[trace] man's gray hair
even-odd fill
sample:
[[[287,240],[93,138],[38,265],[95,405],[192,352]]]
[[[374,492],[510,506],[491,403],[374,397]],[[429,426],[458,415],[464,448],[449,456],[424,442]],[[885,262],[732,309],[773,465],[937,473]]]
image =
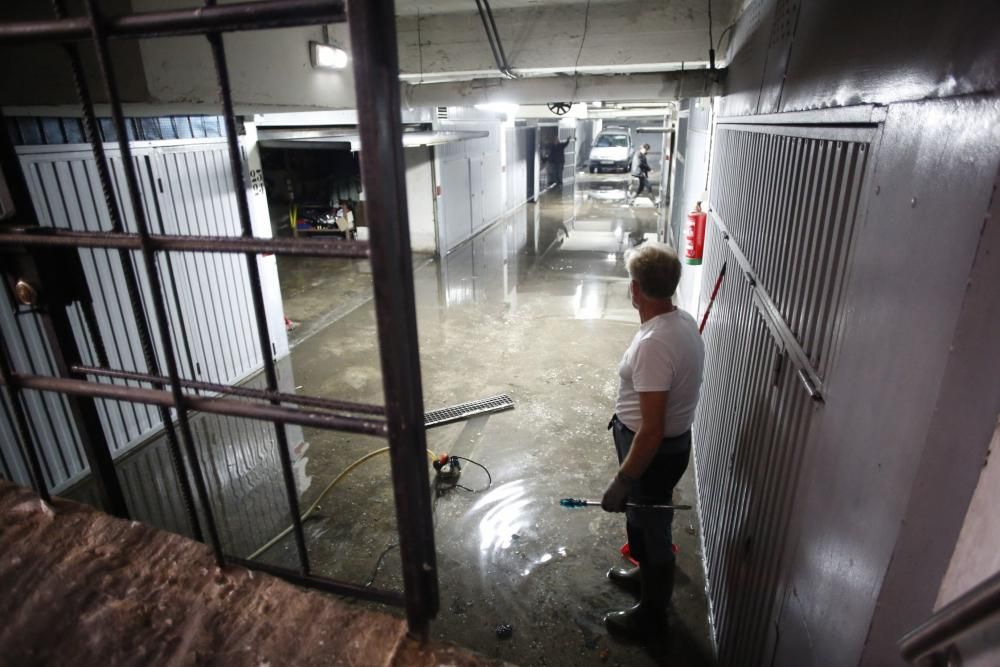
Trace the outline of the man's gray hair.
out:
[[[657,243],[648,243],[630,252],[626,258],[626,267],[631,278],[637,282],[642,293],[649,298],[662,299],[668,299],[672,297],[679,283],[681,272],[681,264],[676,252],[668,246]]]

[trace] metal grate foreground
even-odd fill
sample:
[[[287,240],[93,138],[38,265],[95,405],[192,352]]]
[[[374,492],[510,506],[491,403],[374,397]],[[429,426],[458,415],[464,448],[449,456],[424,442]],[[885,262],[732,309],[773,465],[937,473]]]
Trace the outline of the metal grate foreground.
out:
[[[40,446],[25,409],[25,389],[60,394],[68,402],[101,503],[113,514],[127,519],[131,515],[96,408],[97,398],[153,405],[159,410],[174,472],[193,536],[211,544],[217,564],[237,563],[268,571],[303,586],[405,606],[410,631],[425,639],[439,603],[426,448],[402,146],[394,2],[390,0],[272,0],[219,5],[209,0],[197,8],[106,17],[95,0],[84,0],[85,16],[68,17],[64,0],[53,0],[53,20],[0,23],[0,43],[61,43],[81,104],[83,128],[93,152],[112,230],[87,234],[40,231],[25,179],[6,133],[0,135],[0,164],[13,207],[4,206],[0,245],[5,286],[17,302],[41,319],[45,350],[51,357],[54,375],[38,375],[12,366],[7,342],[0,337],[0,379],[10,403],[18,446],[34,488],[45,501],[50,499],[39,456]],[[241,237],[174,237],[150,233],[109,45],[111,39],[144,39],[180,35],[202,35],[208,40],[217,77],[234,191],[240,195],[246,188],[222,32],[335,23],[344,19],[349,14],[362,155],[362,180],[367,196],[371,243],[265,239],[254,237],[246,197],[236,196]],[[229,398],[199,399],[183,392],[194,381],[180,376],[156,255],[190,251],[240,254],[245,257],[260,350],[272,350],[256,258],[263,253],[371,257],[385,406],[330,405],[318,396],[296,401],[278,391],[274,358],[264,351],[262,357],[266,388],[249,397],[241,387],[211,386],[219,394],[261,399],[258,404]],[[296,423],[320,428],[382,434],[389,440],[396,515],[403,566],[404,596],[314,575],[310,567],[284,425]],[[272,422],[298,557],[297,571],[238,560],[224,553],[188,418],[195,409]],[[116,249],[123,269],[122,284],[134,319],[149,388],[101,383],[90,378],[122,376],[130,372],[111,367],[92,309],[88,286],[78,279],[79,247]],[[92,46],[117,137],[126,188],[117,193],[96,120],[95,106],[82,63],[81,46]],[[85,366],[71,323],[71,312],[82,309],[88,342],[97,356],[98,366]],[[124,233],[125,208],[131,212],[137,233]],[[143,303],[139,280],[149,285],[149,303]],[[156,331],[162,345],[155,347],[151,331]],[[343,411],[335,417],[321,408]]]

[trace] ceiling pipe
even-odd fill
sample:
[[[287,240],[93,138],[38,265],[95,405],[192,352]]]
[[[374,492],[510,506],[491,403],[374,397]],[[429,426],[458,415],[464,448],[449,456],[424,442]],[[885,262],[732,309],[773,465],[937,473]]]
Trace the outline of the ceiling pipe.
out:
[[[517,77],[512,71],[503,48],[502,43],[493,15],[489,0],[476,0],[478,11],[495,61],[498,69],[502,75],[509,79],[513,79]]]
[[[691,70],[644,74],[591,75],[520,78],[511,80],[495,79],[477,79],[468,81],[425,84],[403,84],[403,104],[409,108],[440,106],[472,106],[491,103],[546,104],[554,100],[593,101],[649,101],[668,102],[686,98],[713,96],[717,94],[718,82],[726,70]]]

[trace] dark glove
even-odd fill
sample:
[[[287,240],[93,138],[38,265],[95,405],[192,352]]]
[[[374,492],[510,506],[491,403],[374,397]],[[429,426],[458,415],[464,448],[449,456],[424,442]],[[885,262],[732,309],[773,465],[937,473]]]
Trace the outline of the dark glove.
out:
[[[603,496],[601,505],[604,510],[608,512],[624,512],[626,508],[626,503],[634,481],[630,478],[619,471],[608,486]]]

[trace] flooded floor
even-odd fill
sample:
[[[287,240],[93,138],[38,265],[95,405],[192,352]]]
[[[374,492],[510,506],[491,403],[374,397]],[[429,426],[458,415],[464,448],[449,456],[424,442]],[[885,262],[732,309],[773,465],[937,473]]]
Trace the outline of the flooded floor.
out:
[[[433,636],[522,665],[705,665],[713,662],[697,517],[691,512],[676,514],[674,540],[679,550],[670,654],[656,657],[641,647],[611,639],[600,622],[604,613],[633,603],[604,577],[609,567],[624,563],[618,551],[625,541],[624,517],[596,509],[563,509],[557,501],[566,496],[599,498],[617,466],[607,426],[616,395],[618,362],[639,323],[629,301],[622,251],[645,235],[655,239],[657,212],[651,201],[640,199],[635,208],[623,206],[622,176],[580,175],[576,183],[545,193],[440,260],[416,255],[414,260],[423,391],[427,410],[504,393],[513,397],[516,409],[428,430],[428,449],[468,457],[488,468],[493,484],[481,469],[467,464],[460,481],[470,490],[452,489],[433,500],[442,608],[432,627]],[[279,265],[286,316],[293,321],[290,379],[298,392],[381,404],[382,391],[370,276],[366,262],[281,258]],[[315,573],[402,591],[388,460],[382,455],[357,467],[324,497],[316,514],[306,524],[309,553]],[[384,440],[304,429],[302,459],[303,508],[309,506],[338,474],[364,454],[385,446]],[[265,561],[294,565],[294,545],[286,539],[262,554]],[[695,503],[693,464],[677,489],[675,502]],[[513,627],[510,639],[498,639],[495,628],[502,623]]]

